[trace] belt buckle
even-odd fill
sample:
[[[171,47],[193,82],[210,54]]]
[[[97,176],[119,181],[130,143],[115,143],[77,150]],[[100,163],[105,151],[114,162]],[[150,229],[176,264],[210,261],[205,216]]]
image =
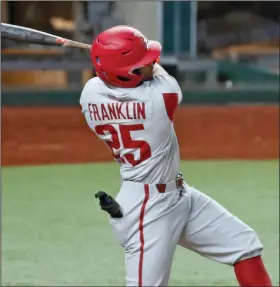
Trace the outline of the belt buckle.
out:
[[[177,189],[181,190],[182,188],[183,190],[183,184],[184,180],[183,175],[184,174],[180,173],[176,176],[176,181],[175,179]]]

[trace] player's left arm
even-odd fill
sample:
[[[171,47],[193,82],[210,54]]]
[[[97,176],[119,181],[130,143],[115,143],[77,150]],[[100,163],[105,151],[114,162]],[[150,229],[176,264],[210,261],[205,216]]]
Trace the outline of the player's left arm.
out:
[[[176,79],[174,78],[173,77],[174,81],[175,89],[176,89],[178,96],[178,105],[181,104],[183,96],[182,93],[181,89]]]
[[[153,67],[153,76],[164,76],[168,75],[167,71],[160,65],[157,63],[155,63]]]
[[[166,78],[169,83],[169,92],[171,92],[175,94],[177,94],[177,102],[178,106],[181,102],[182,100],[182,92],[180,87],[176,79],[167,73],[167,72],[162,66],[157,63],[154,65],[153,74],[155,76],[161,76]]]

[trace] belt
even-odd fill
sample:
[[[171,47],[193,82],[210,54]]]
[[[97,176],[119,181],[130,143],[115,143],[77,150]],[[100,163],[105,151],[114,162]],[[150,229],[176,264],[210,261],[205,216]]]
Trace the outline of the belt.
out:
[[[183,175],[184,174],[180,173],[176,176],[176,179],[171,181],[167,183],[161,184],[155,184],[157,188],[159,193],[165,193],[167,187],[170,188],[178,188],[176,189],[181,190],[183,188],[183,184],[184,180]]]

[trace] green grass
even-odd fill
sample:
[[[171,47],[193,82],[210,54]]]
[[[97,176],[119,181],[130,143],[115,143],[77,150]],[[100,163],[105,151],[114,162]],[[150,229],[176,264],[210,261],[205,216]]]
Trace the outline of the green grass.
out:
[[[118,165],[113,163],[102,164],[62,165],[35,167],[21,167],[3,168],[2,173],[3,188],[2,199],[2,285],[24,285],[28,286],[41,285],[92,285],[124,285],[125,274],[123,252],[114,238],[108,223],[106,214],[100,210],[97,202],[94,198],[94,192],[101,189],[108,191],[113,194],[117,192],[120,184]],[[275,285],[279,283],[279,177],[278,161],[195,161],[193,162],[182,162],[182,169],[190,184],[212,196],[239,217],[256,229],[264,245],[264,260]],[[169,284],[174,286],[199,285],[217,286],[222,285],[237,286],[232,268],[208,260],[179,247],[176,252]]]

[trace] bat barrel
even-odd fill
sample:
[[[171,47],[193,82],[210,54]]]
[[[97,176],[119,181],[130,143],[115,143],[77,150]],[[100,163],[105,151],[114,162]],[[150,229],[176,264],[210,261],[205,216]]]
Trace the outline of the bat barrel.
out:
[[[33,29],[28,28],[21,26],[14,25],[5,23],[1,23],[1,37],[3,38],[29,43],[45,45],[62,46],[66,46],[76,48],[91,49],[91,45],[86,44],[62,38],[58,36],[47,33]]]
[[[19,41],[30,43],[42,44],[47,45],[58,45],[57,41],[56,43],[58,37],[50,34],[39,31],[32,29],[20,26],[3,23],[1,23],[1,37],[4,38]]]

